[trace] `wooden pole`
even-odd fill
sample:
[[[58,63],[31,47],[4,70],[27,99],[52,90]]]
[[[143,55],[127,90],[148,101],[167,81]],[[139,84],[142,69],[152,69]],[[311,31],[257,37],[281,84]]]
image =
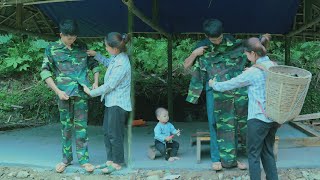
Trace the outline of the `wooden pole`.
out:
[[[159,17],[159,13],[158,0],[153,0],[152,3],[153,1],[152,12],[152,20],[153,24],[158,25],[159,21],[158,23]]]
[[[128,122],[128,139],[127,144],[128,142],[127,150],[128,148],[127,155],[128,156],[127,159],[128,163],[127,164],[129,168],[132,168],[132,155],[131,151],[132,141],[132,123],[134,119],[135,115],[135,96],[134,75],[133,71],[134,67],[134,64],[131,52],[132,50],[132,41],[131,39],[129,46],[129,52],[128,54],[131,61],[131,98],[132,108],[133,106]],[[132,36],[130,37],[133,38],[133,34],[134,18],[134,14],[128,9],[128,34]],[[132,0],[131,3],[133,3]]]
[[[155,24],[139,10],[133,5],[132,0],[122,0],[123,3],[128,6],[129,10],[140,19],[148,25],[155,30],[159,32],[167,37],[171,37],[172,36],[159,26]]]
[[[173,118],[173,102],[172,85],[172,56],[173,42],[172,37],[168,37],[168,69],[168,78],[167,82],[168,82],[167,86],[168,96],[168,107],[169,117]]]
[[[290,61],[290,57],[291,59],[290,54],[291,39],[291,38],[287,36],[285,36],[285,65],[289,65],[291,64]]]
[[[57,39],[56,37],[47,35],[41,34],[36,33],[23,30],[21,30],[9,27],[2,25],[0,25],[0,30],[12,33],[21,34],[25,34],[27,35],[39,37],[47,40],[53,40]]]
[[[20,3],[16,5],[16,26],[18,29],[22,29],[23,19],[22,21],[23,13],[23,4]]]

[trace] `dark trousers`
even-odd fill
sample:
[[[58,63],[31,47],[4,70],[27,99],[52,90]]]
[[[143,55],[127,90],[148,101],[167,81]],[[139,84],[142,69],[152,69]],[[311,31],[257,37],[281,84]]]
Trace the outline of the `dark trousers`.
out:
[[[155,148],[160,152],[162,156],[164,156],[167,161],[170,157],[174,157],[178,155],[177,154],[179,148],[179,144],[178,142],[173,140],[172,143],[166,142],[166,144],[163,143],[157,140],[155,140]]]
[[[249,119],[247,125],[248,129],[247,134],[247,148],[248,152],[249,170],[251,180],[261,180],[260,158],[262,163],[264,170],[266,174],[266,180],[278,180],[278,176],[276,164],[273,151],[273,147],[275,140],[275,135],[278,128],[279,124],[275,122],[270,123],[266,123],[260,120],[256,119]]]
[[[124,162],[124,137],[125,123],[128,117],[128,112],[117,106],[114,106],[110,107],[106,107],[105,109],[103,125],[104,133],[104,139],[107,156],[107,160],[119,164],[123,164]]]

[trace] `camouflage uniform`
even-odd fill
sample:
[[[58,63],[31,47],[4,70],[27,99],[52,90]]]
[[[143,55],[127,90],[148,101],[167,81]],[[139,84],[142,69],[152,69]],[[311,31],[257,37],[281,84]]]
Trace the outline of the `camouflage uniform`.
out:
[[[87,143],[88,139],[87,134],[87,119],[88,105],[87,101],[88,97],[82,90],[82,85],[90,86],[88,75],[89,67],[95,73],[99,71],[97,62],[93,60],[88,60],[86,52],[86,46],[77,44],[73,44],[71,50],[68,49],[64,43],[60,40],[49,44],[45,51],[45,54],[42,66],[41,77],[44,80],[50,77],[54,77],[54,80],[58,88],[69,96],[69,100],[62,100],[58,99],[58,106],[60,114],[60,121],[62,125],[61,134],[62,132],[62,143],[63,163],[69,163],[73,160],[72,149],[72,129],[74,126],[76,138],[76,152],[80,164],[88,163],[89,160]]]
[[[222,166],[225,167],[232,167],[237,165],[238,128],[240,129],[241,139],[245,145],[246,129],[247,107],[248,103],[247,92],[246,88],[242,88],[234,91],[227,91],[222,93],[218,92],[214,92],[214,108],[217,132],[217,138]],[[200,57],[193,67],[193,71],[188,93],[187,101],[191,103],[196,103],[201,93],[206,81],[215,77],[218,82],[228,80],[242,73],[243,70],[247,61],[242,49],[240,40],[232,41],[228,39],[224,39],[219,46],[213,44],[209,45],[204,55]]]

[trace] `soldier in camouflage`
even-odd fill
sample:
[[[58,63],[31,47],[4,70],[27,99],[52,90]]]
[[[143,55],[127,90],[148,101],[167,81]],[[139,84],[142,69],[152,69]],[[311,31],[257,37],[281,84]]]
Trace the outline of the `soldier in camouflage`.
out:
[[[208,85],[208,80],[215,76],[218,79],[230,79],[240,74],[244,68],[246,61],[241,45],[241,41],[235,40],[230,36],[224,35],[222,33],[222,23],[218,20],[213,19],[205,21],[204,26],[205,33],[208,38],[198,44],[198,48],[194,49],[195,58],[191,61],[185,61],[185,67],[194,63],[192,69],[192,76],[186,101],[196,104],[205,85],[206,89],[206,100],[210,134],[210,144],[212,164],[212,168],[215,170],[220,170],[224,167],[232,167],[236,166],[241,169],[246,169],[246,165],[237,161],[238,133],[238,129],[240,132],[242,141],[245,145],[246,129],[247,105],[248,99],[246,89],[241,89],[236,91],[232,91],[221,93],[213,93],[211,88]]]
[[[72,150],[72,129],[75,128],[76,148],[76,153],[80,164],[86,171],[91,172],[94,170],[94,166],[89,163],[88,149],[87,145],[88,141],[87,130],[88,105],[87,101],[88,97],[83,91],[82,86],[90,86],[88,78],[88,73],[89,69],[92,69],[94,76],[94,81],[93,88],[98,87],[99,68],[96,61],[89,61],[86,53],[87,49],[85,45],[75,43],[78,30],[76,22],[72,20],[64,20],[59,24],[60,30],[60,38],[58,41],[50,43],[48,47],[45,50],[45,54],[42,66],[41,77],[58,96],[58,106],[60,114],[60,121],[62,126],[61,130],[62,136],[62,149],[63,159],[61,163],[57,164],[56,171],[60,173],[64,171],[67,166],[71,164],[73,159]]]

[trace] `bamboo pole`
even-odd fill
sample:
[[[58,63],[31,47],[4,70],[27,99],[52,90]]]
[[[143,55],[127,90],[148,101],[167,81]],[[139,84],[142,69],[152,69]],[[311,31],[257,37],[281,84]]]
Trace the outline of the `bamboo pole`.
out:
[[[129,58],[131,61],[131,98],[132,108],[133,106],[128,122],[128,133],[127,131],[128,137],[128,142],[127,140],[128,145],[127,150],[128,148],[127,154],[128,168],[132,168],[132,155],[131,151],[132,143],[132,123],[135,116],[135,96],[134,75],[133,71],[134,67],[133,64],[132,51],[132,41],[131,39],[129,46]],[[129,33],[132,37],[133,39],[133,33],[132,35],[134,23],[134,15],[130,10],[128,7],[128,35]],[[132,0],[131,3],[133,3]]]
[[[146,16],[138,9],[133,5],[132,0],[122,0],[123,3],[128,6],[129,9],[133,14],[139,18],[153,29],[159,32],[167,37],[171,37],[172,36],[163,29],[159,26],[153,23],[152,20],[151,20]]]
[[[168,37],[168,78],[167,82],[168,82],[167,86],[168,92],[168,107],[169,117],[173,118],[173,102],[172,85],[172,56],[173,42],[172,37]]]
[[[310,27],[320,22],[320,14],[319,16],[310,22],[304,25],[298,29],[289,33],[287,36],[290,37],[294,36],[300,33]]]

